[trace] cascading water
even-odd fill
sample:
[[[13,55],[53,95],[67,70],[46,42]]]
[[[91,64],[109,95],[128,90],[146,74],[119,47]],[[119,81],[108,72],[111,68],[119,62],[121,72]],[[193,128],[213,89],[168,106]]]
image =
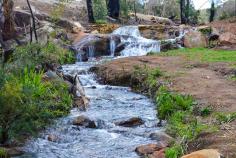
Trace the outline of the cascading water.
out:
[[[89,56],[87,57],[92,58],[94,57],[94,52],[95,48],[94,45],[89,45],[88,48],[88,54]]]
[[[123,26],[125,27],[120,27],[111,34],[118,35],[121,37],[121,42],[125,44],[126,45],[124,49],[124,50],[121,51],[121,56],[140,56],[145,55],[150,52],[160,52],[160,41],[153,40],[142,37],[139,31],[139,30],[138,26]]]
[[[110,42],[110,53],[113,58],[115,55],[116,44],[115,41],[111,35]]]

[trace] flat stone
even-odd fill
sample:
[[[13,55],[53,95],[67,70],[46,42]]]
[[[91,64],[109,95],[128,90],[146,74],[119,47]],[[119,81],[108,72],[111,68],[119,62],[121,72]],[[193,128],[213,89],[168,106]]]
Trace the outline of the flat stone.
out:
[[[135,151],[137,154],[141,156],[146,155],[152,154],[156,151],[158,151],[162,149],[162,147],[161,147],[156,144],[149,144],[145,145],[142,145],[136,148]]]
[[[135,117],[129,119],[128,120],[117,122],[116,121],[115,125],[126,127],[134,127],[139,126],[143,124],[144,124],[144,122],[141,118]]]

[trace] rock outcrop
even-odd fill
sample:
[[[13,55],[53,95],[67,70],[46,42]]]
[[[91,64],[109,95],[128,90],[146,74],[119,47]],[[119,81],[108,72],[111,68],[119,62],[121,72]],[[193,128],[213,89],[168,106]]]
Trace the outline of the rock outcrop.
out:
[[[197,31],[189,31],[184,37],[184,46],[187,48],[195,48],[206,47],[207,45],[207,40],[206,38],[201,32]]]

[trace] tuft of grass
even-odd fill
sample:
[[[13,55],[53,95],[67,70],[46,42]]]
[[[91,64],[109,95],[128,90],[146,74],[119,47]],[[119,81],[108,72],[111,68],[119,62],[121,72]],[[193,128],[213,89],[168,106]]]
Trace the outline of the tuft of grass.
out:
[[[160,53],[161,56],[183,56],[185,57],[189,60],[195,60],[205,62],[235,62],[236,60],[236,51],[222,50],[216,50],[204,48],[182,48],[184,49],[171,50],[167,52]]]
[[[158,68],[150,68],[145,65],[142,67],[138,66],[134,66],[134,71],[131,77],[132,86],[135,85],[134,89],[142,92],[143,93],[148,93],[146,94],[152,97],[155,96],[156,90],[158,89],[159,85],[158,81],[157,79],[162,76],[163,76],[163,72]]]
[[[165,152],[165,157],[168,158],[179,158],[182,154],[183,156],[183,151],[181,146],[179,145],[175,145],[171,147],[166,149]]]
[[[208,107],[206,107],[200,110],[200,114],[202,117],[206,117],[210,115],[213,111],[212,108]]]
[[[5,149],[4,148],[0,148],[0,158],[10,158],[7,153]]]
[[[227,123],[229,123],[235,120],[236,120],[236,112],[232,113],[218,113],[216,114],[216,118],[220,124]]]

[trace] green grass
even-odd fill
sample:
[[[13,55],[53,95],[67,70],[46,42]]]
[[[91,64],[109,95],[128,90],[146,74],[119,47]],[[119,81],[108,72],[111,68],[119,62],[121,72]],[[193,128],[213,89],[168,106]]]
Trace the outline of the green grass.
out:
[[[209,49],[205,48],[190,48],[192,49],[186,48],[182,48],[184,49],[173,50],[167,51],[169,52],[164,52],[159,55],[164,56],[183,56],[187,58],[189,60],[195,60],[203,62],[236,62],[236,51],[218,50]]]

